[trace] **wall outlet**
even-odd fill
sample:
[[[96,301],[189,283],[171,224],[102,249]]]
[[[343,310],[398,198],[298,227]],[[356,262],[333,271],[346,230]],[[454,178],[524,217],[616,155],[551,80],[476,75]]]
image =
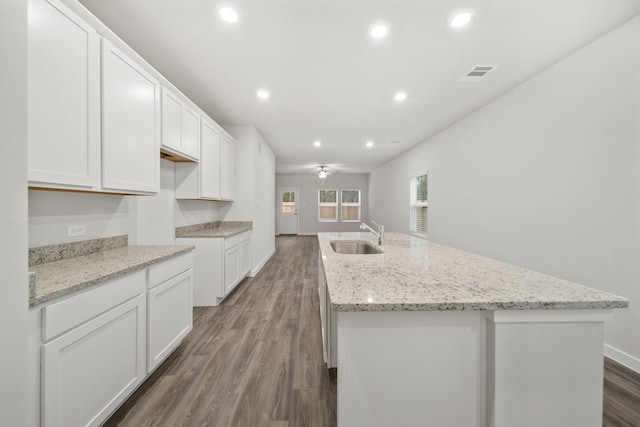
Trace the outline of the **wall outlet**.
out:
[[[67,237],[78,237],[86,235],[86,226],[84,225],[70,225],[72,226],[67,226]]]

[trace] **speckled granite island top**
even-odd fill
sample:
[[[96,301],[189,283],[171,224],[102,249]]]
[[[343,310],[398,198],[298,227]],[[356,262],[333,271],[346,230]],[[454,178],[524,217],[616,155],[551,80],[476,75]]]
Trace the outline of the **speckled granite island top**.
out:
[[[252,229],[252,221],[218,221],[217,222],[213,222],[176,227],[175,232],[175,238],[214,238],[219,237],[226,238]]]
[[[384,254],[348,255],[335,253],[329,244],[333,240],[366,240],[375,245],[375,238],[372,233],[362,233],[318,233],[318,237],[332,309],[336,311],[424,311],[457,310],[597,309],[628,307],[628,300],[618,296],[460,250],[434,243],[424,239],[400,233],[385,233]]]
[[[30,287],[30,307],[35,306],[97,284],[107,280],[116,278],[151,265],[191,251],[193,246],[125,246],[93,253],[30,266],[30,278],[36,275]]]

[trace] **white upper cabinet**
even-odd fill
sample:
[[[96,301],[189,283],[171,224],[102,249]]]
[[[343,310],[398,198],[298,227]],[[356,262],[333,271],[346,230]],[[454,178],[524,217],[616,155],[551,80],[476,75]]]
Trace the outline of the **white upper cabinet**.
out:
[[[30,186],[63,188],[82,190],[94,190],[99,186],[100,172],[100,39],[97,32],[57,0],[30,0],[28,4],[28,145],[28,177]]]
[[[196,164],[191,162],[176,162],[176,199],[197,199],[216,200],[227,199],[222,197],[222,171],[229,172],[229,165],[223,165],[224,162],[233,161],[226,148],[226,156],[223,161],[222,137],[219,129],[212,121],[202,118],[201,123],[201,149],[200,162]],[[228,182],[226,187],[230,187]]]
[[[157,193],[159,189],[160,158],[159,153],[160,127],[160,86],[157,80],[106,40],[103,40],[102,63],[103,90],[102,95],[102,186],[105,191],[136,193]]]
[[[182,109],[181,102],[177,96],[164,87],[163,86],[162,93],[162,148],[177,151],[181,151],[182,145],[182,134],[181,125]]]
[[[73,11],[59,0],[28,0],[28,60],[27,67],[28,175],[29,187],[78,191],[149,195],[158,193],[160,186],[160,153],[164,153],[167,159],[176,161],[176,198],[191,199],[232,200],[234,195],[235,165],[235,143],[219,126],[178,91],[174,92],[160,83],[172,86],[167,81],[119,41],[115,41],[107,28],[80,10]],[[82,17],[95,24],[90,26]]]
[[[234,196],[235,168],[235,142],[222,134],[221,143],[221,199],[226,200],[233,200]]]
[[[183,100],[164,86],[162,89],[162,150],[185,160],[197,161],[200,157],[200,115],[186,104]]]
[[[221,176],[220,172],[221,164],[221,144],[220,135],[214,126],[203,119],[202,123],[201,158],[199,167],[201,184],[201,196],[204,198],[219,199],[221,196]]]
[[[200,115],[195,111],[183,105],[182,114],[182,151],[186,154],[196,159],[196,160],[200,158],[201,141],[200,136]]]

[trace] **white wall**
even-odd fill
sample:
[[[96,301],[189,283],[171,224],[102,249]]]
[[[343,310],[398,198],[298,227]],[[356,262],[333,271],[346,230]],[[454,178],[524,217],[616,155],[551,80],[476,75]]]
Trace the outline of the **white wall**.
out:
[[[258,131],[252,126],[225,126],[226,130],[236,139],[235,152],[236,156],[234,202],[227,207],[220,210],[225,221],[253,221],[252,242],[252,268],[251,275],[255,275],[266,261],[275,253],[275,228],[274,224],[275,198],[275,155]]]
[[[26,68],[27,2],[19,0],[3,1],[0,17],[0,134],[2,141],[2,155],[0,159],[0,196],[3,212],[0,216],[0,272],[0,391],[0,426],[25,426],[28,420],[27,376],[27,315],[28,311],[27,242],[26,136]]]
[[[29,247],[33,247],[128,234],[130,245],[170,245],[175,243],[175,227],[218,220],[221,216],[218,211],[223,203],[211,201],[187,200],[175,200],[175,163],[161,159],[161,187],[158,195],[150,196],[129,196],[37,190],[29,190]],[[68,225],[86,225],[86,236],[68,238],[66,234]]]
[[[123,196],[38,190],[29,190],[29,247],[35,247],[125,234],[129,234],[129,199]],[[86,235],[79,237],[67,237],[67,227],[73,225],[86,225]]]
[[[298,206],[299,228],[298,233],[302,235],[313,235],[319,232],[340,231],[359,231],[359,222],[318,222],[318,189],[361,190],[361,221],[368,222],[369,218],[368,200],[369,188],[369,174],[330,174],[324,179],[320,179],[314,172],[306,174],[276,174],[276,198],[277,196],[277,188],[288,187],[299,187],[299,202]],[[378,217],[372,216],[370,217],[378,222]],[[277,228],[278,218],[276,213],[275,219]],[[379,223],[387,226],[384,222]],[[276,212],[278,207],[276,203]]]
[[[429,237],[433,240],[631,298],[631,309],[618,311],[606,330],[607,353],[635,369],[640,371],[640,304],[640,185],[640,21],[638,17],[558,63],[464,119],[375,171],[370,176],[371,213],[391,230],[406,231],[408,227],[408,176],[417,171],[429,170]]]

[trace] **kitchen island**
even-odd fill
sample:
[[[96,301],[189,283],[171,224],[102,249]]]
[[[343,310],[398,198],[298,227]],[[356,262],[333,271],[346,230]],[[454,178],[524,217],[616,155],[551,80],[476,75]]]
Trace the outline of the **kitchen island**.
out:
[[[400,233],[386,233],[386,243],[381,254],[341,254],[334,251],[330,243],[334,241],[365,240],[376,244],[372,233],[319,233],[320,257],[320,295],[325,347],[337,347],[338,389],[338,426],[464,426],[484,427],[543,426],[582,427],[602,425],[602,393],[604,322],[612,317],[614,309],[628,307],[628,299]],[[332,367],[330,352],[324,356]]]

